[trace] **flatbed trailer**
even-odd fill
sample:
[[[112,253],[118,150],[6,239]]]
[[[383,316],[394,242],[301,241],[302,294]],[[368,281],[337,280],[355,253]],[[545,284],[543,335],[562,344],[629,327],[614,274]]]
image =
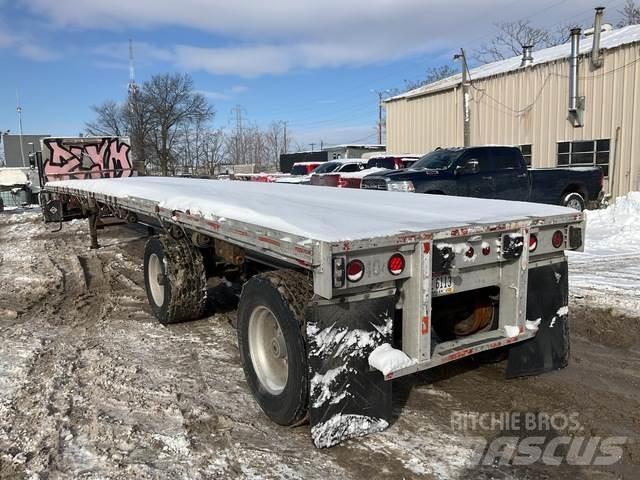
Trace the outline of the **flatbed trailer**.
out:
[[[93,248],[98,248],[97,233],[101,217],[116,217],[151,227],[161,234],[148,239],[144,259],[145,285],[150,306],[161,323],[191,320],[206,315],[207,278],[217,276],[243,285],[238,307],[238,336],[240,353],[249,388],[265,413],[280,425],[293,425],[309,420],[315,446],[330,447],[345,439],[385,429],[391,419],[391,379],[467,357],[508,355],[507,376],[531,375],[567,366],[569,347],[568,314],[568,277],[565,250],[582,250],[584,238],[583,214],[563,207],[517,202],[305,186],[158,177],[137,177],[119,179],[73,180],[47,183],[46,190],[59,200],[79,202],[88,218]]]

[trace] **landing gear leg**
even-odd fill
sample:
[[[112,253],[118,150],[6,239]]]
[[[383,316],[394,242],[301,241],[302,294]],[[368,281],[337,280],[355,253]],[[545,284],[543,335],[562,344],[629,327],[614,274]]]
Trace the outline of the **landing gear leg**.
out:
[[[99,212],[97,209],[93,209],[90,213],[88,218],[90,233],[91,244],[90,245],[90,249],[97,249],[101,247],[98,242],[97,225],[99,218]]]

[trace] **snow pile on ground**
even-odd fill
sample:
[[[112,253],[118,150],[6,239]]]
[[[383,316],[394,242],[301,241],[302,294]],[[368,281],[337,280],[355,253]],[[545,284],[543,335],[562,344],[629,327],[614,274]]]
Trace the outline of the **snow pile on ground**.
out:
[[[623,252],[638,252],[640,245],[640,192],[631,192],[627,196],[618,198],[616,203],[605,209],[587,212],[587,236],[584,250],[591,255],[614,255]]]
[[[618,198],[614,204],[605,209],[587,212],[587,221],[585,247],[584,253],[569,252],[570,284],[570,291],[573,296],[585,297],[590,303],[606,307],[612,307],[636,315],[640,309],[640,256],[638,252],[640,248],[640,192],[631,192],[626,196]]]

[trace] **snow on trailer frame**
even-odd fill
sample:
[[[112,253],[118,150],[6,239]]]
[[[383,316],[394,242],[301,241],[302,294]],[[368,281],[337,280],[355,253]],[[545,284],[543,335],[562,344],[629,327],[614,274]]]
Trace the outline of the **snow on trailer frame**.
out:
[[[475,354],[509,345],[507,376],[538,373],[566,366],[568,353],[566,249],[581,250],[584,237],[582,214],[561,207],[523,203],[425,195],[410,197],[401,193],[227,182],[211,180],[140,177],[129,179],[89,180],[48,183],[46,189],[56,194],[73,196],[85,204],[92,226],[101,211],[144,223],[147,217],[162,227],[200,235],[244,249],[247,258],[282,267],[282,263],[307,274],[271,272],[257,275],[246,281],[240,301],[238,333],[241,355],[250,388],[264,412],[279,424],[295,424],[309,416],[315,446],[332,446],[344,439],[384,429],[391,416],[391,379]],[[285,315],[299,322],[304,365],[309,365],[297,382],[295,367],[263,372],[251,352],[268,350],[275,357],[284,353],[286,362],[300,354],[280,327]],[[437,301],[464,300],[472,306],[471,316],[455,325],[472,322],[464,334],[439,340],[436,328],[440,315],[449,311],[452,305],[436,306]],[[262,306],[252,301],[274,287],[291,313],[281,314],[267,298]],[[276,333],[269,346],[259,350],[260,334],[253,334],[250,325],[274,324]],[[165,240],[163,246],[171,263],[194,254],[179,253]],[[393,329],[401,327],[402,345],[391,349]],[[198,298],[192,298],[188,317],[198,313]],[[169,278],[158,262],[154,275]],[[153,291],[147,288],[150,304],[154,308]],[[145,284],[149,277],[145,252]],[[298,293],[306,281],[308,293]],[[273,404],[284,403],[284,412]]]

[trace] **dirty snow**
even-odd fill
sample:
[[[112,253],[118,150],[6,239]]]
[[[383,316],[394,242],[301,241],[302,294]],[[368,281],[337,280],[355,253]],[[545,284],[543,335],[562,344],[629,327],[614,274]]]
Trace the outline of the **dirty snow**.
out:
[[[451,412],[511,411],[515,406],[526,411],[579,412],[585,431],[630,437],[623,464],[632,479],[640,457],[638,425],[629,421],[638,411],[637,393],[640,358],[636,350],[610,348],[573,336],[571,368],[541,376],[505,382],[500,366],[468,367],[462,362],[427,373],[394,380],[394,419],[388,429],[321,452],[312,447],[308,424],[295,428],[275,426],[258,408],[247,387],[239,360],[236,336],[229,322],[236,312],[220,313],[199,321],[161,327],[148,311],[140,265],[145,233],[117,226],[100,232],[101,250],[89,251],[86,221],[67,222],[59,233],[36,213],[3,213],[0,220],[0,478],[85,478],[89,479],[226,478],[322,479],[327,478],[441,478],[547,478],[550,472],[535,464],[522,473],[501,465],[490,465],[481,473],[469,463],[475,453],[469,434],[451,427]],[[566,477],[609,478],[596,467],[574,469],[567,465],[562,469]]]
[[[626,312],[637,313],[640,309],[640,192],[632,192],[625,196],[618,198],[614,204],[605,209],[587,212],[587,226],[584,252],[569,252],[570,291],[572,296],[583,297],[592,303],[606,307],[611,307]]]

